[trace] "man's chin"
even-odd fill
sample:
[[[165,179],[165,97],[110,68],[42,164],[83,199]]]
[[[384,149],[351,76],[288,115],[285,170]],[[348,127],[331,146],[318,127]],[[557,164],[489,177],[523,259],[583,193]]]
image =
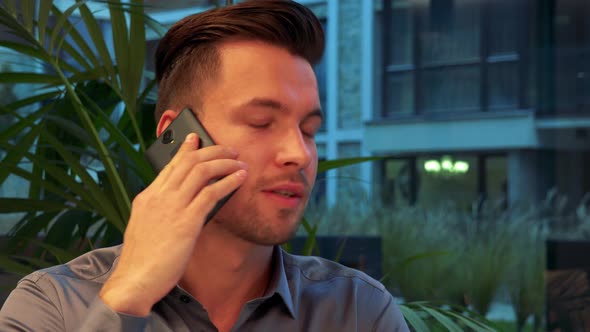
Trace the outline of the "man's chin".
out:
[[[262,228],[248,240],[256,244],[261,245],[268,246],[281,245],[291,240],[295,235],[298,228],[300,224],[300,220],[290,220],[287,222],[283,220],[278,223],[273,224],[271,227]]]
[[[226,206],[221,210],[217,214],[213,221],[216,225],[228,232],[241,239],[254,244],[267,246],[278,245],[285,243],[292,239],[300,225],[304,210],[300,207],[295,209],[291,208],[280,208],[265,206],[259,206],[250,200],[249,209],[239,210],[244,212],[239,214],[235,212],[238,209],[232,210],[225,210]]]

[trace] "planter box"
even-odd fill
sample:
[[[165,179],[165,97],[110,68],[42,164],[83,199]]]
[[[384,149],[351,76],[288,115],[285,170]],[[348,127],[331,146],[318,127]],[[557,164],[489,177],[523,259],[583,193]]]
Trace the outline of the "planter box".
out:
[[[382,270],[382,257],[381,238],[376,236],[317,236],[316,239],[320,252],[314,251],[313,255],[337,261],[346,266],[357,269],[366,273],[372,277],[378,280],[383,277]],[[292,251],[295,255],[301,253],[304,247],[307,237],[297,236],[290,242],[292,246]]]
[[[573,241],[547,240],[547,247],[546,296],[547,301],[546,312],[547,331],[588,331],[590,324],[590,241]]]

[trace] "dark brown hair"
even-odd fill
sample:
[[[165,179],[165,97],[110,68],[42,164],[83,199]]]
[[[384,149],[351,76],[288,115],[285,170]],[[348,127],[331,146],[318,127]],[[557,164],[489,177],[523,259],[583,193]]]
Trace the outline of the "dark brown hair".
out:
[[[215,78],[221,65],[217,45],[222,42],[230,40],[258,40],[287,49],[291,53],[302,57],[313,65],[321,59],[324,51],[324,32],[320,22],[311,10],[296,2],[288,0],[252,0],[233,5],[214,9],[184,18],[171,27],[158,45],[155,58],[156,76],[159,87],[155,118],[157,122],[165,109],[178,109],[187,106],[197,108],[201,105],[180,105],[190,99],[199,102],[205,85]]]

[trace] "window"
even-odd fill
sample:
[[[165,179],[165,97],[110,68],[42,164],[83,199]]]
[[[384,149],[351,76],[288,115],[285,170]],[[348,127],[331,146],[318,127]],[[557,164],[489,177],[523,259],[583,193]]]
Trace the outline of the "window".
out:
[[[384,118],[433,113],[458,113],[522,108],[526,105],[525,94],[526,89],[524,77],[529,77],[523,55],[528,29],[527,21],[523,12],[527,0],[499,0],[495,1],[453,0],[422,1],[384,0],[383,31],[384,48],[383,101],[382,114]]]
[[[492,202],[492,204],[500,205],[507,208],[508,193],[507,192],[508,171],[507,166],[507,158],[504,156],[488,156],[485,160],[485,171],[486,197],[488,201]]]
[[[388,206],[405,206],[412,205],[416,202],[415,183],[416,178],[415,171],[415,159],[411,158],[405,158],[403,159],[388,159],[383,162],[383,178],[381,190],[383,203]]]
[[[439,64],[453,64],[459,61],[472,60],[478,60],[480,56],[480,48],[481,2],[469,0],[439,0],[430,2],[429,5],[419,6],[417,11],[418,17],[419,40],[421,52],[421,62],[426,65]]]
[[[469,210],[483,198],[497,207],[505,208],[507,196],[507,159],[505,155],[463,154],[448,153],[450,154],[435,154],[412,157],[403,157],[384,160],[381,164],[382,177],[381,198],[385,205],[394,207],[412,205],[416,204],[422,207],[435,208],[443,204],[451,204],[462,210]]]
[[[417,174],[418,180],[417,201],[421,206],[428,207],[437,207],[443,204],[454,204],[457,208],[468,210],[475,201],[479,198],[478,185],[478,161],[477,156],[455,155],[432,155],[417,158]]]
[[[590,102],[590,24],[587,19],[590,14],[590,5],[587,1],[565,0],[559,0],[555,7],[555,11],[549,19],[553,20],[555,41],[555,77],[555,95],[558,112],[571,112],[585,109]]]

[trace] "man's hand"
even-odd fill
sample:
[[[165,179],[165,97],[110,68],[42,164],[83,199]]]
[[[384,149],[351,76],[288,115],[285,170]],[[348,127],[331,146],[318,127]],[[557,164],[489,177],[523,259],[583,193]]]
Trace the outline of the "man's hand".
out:
[[[153,305],[167,294],[179,281],[185,270],[205,221],[206,216],[218,201],[239,187],[246,177],[245,164],[237,160],[237,152],[221,146],[214,146],[198,149],[198,140],[196,134],[190,134],[170,163],[163,170],[150,185],[133,200],[131,216],[125,232],[122,252],[115,270],[101,290],[100,296],[105,303],[115,311],[138,316],[147,316]],[[218,181],[208,185],[212,179],[222,178]]]

